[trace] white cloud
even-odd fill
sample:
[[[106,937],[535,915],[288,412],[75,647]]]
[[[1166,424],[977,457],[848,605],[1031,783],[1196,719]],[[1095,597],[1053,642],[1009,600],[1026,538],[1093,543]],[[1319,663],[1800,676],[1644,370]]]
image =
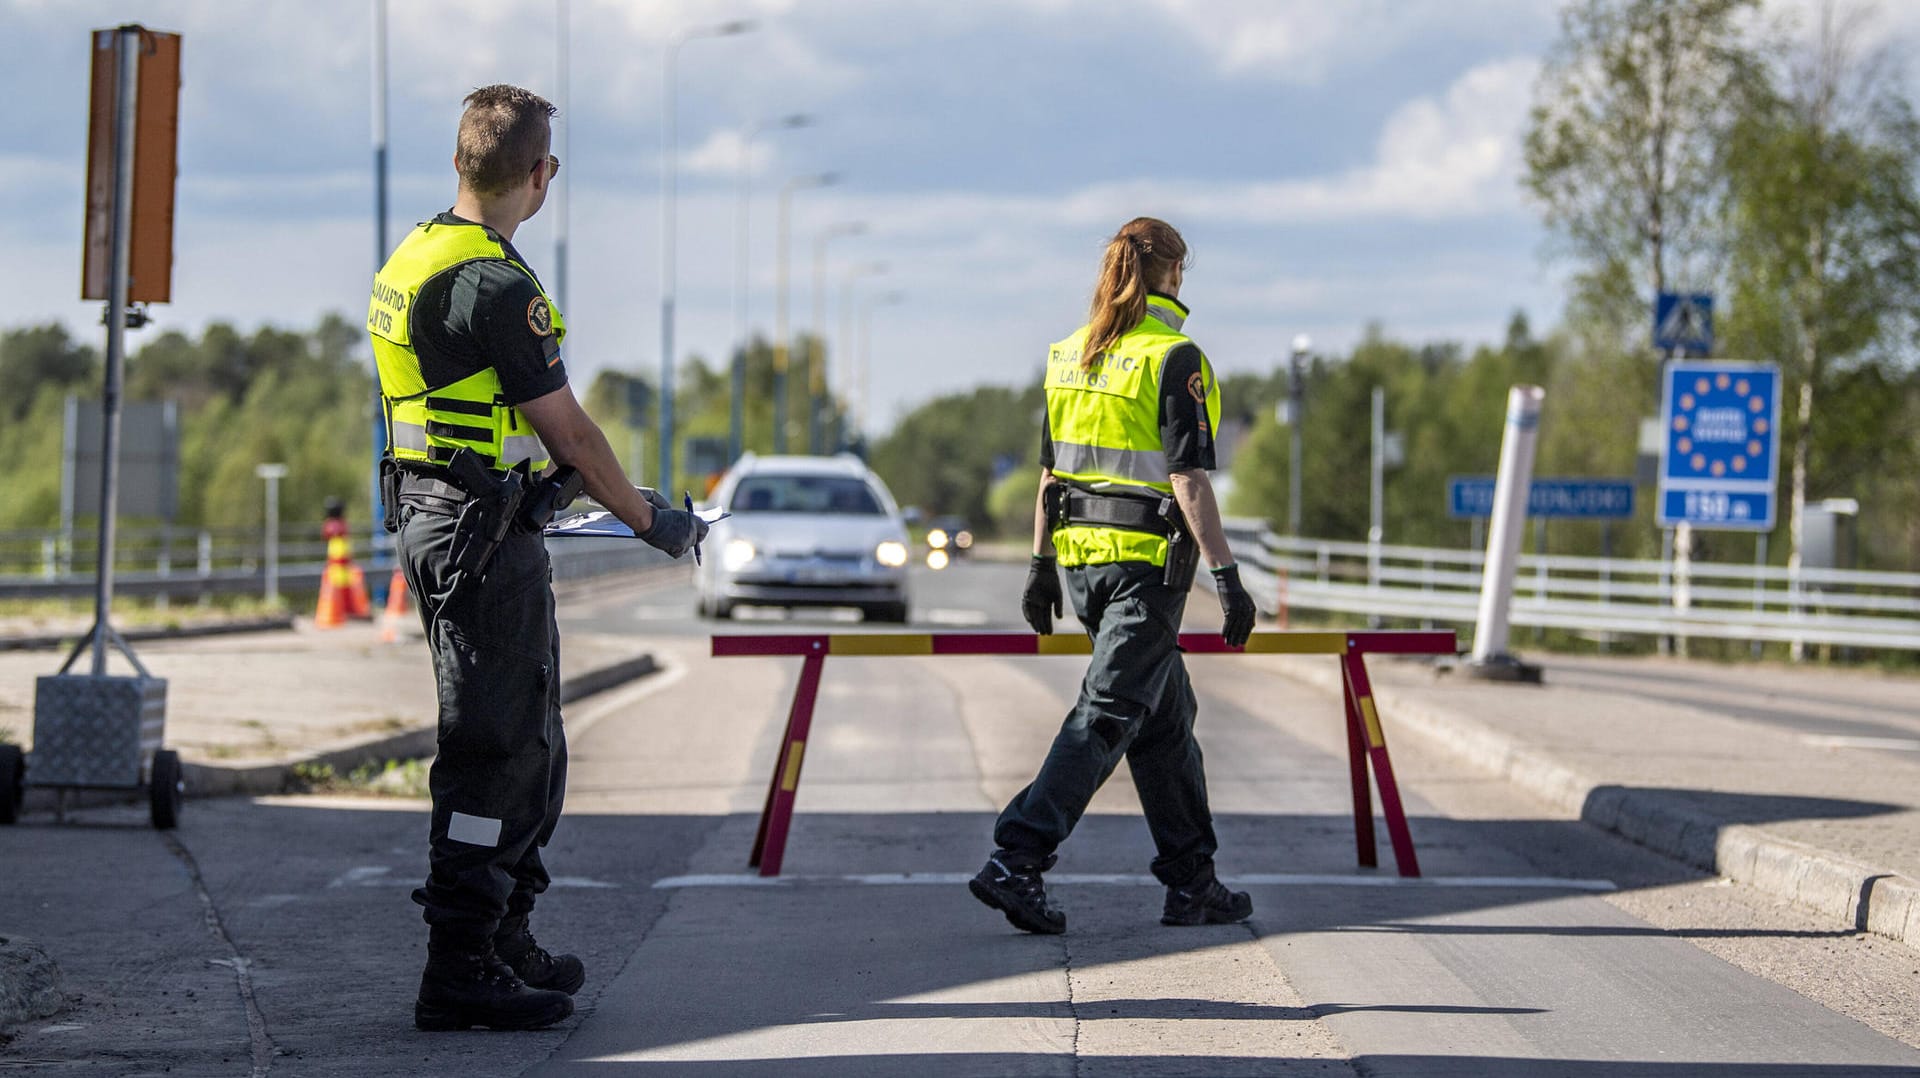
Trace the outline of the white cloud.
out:
[[[731,178],[739,174],[744,158],[747,175],[754,176],[763,174],[775,155],[773,147],[763,140],[756,138],[750,146],[744,133],[734,129],[720,129],[713,132],[698,146],[682,152],[678,163],[682,171],[691,175]]]

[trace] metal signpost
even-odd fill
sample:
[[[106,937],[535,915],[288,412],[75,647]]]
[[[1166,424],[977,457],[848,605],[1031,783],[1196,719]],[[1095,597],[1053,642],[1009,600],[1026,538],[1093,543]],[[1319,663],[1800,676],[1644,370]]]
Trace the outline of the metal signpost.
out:
[[[1661,421],[1663,438],[1657,500],[1658,523],[1663,526],[1690,525],[1714,529],[1770,531],[1775,524],[1778,465],[1780,382],[1778,368],[1770,364],[1676,361],[1668,364],[1664,371]]]
[[[16,746],[0,746],[0,823],[15,822],[24,785],[54,788],[63,817],[68,790],[84,788],[148,789],[155,827],[175,826],[184,790],[177,753],[163,749],[166,680],[152,676],[111,623],[125,329],[145,323],[137,303],[169,301],[181,37],[127,25],[91,34],[92,74],[82,299],[105,299],[107,340],[101,426],[99,540],[94,624],[54,675],[36,678],[33,754],[29,773]],[[119,650],[137,673],[130,678],[107,675],[108,648]],[[66,673],[87,649],[92,648],[91,675]]]

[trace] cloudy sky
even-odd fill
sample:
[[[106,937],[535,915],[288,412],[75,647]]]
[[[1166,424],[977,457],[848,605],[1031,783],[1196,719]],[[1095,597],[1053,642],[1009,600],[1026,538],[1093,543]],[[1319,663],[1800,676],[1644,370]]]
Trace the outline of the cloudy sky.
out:
[[[1104,238],[1134,214],[1162,215],[1184,231],[1196,257],[1183,294],[1196,312],[1188,327],[1223,370],[1268,370],[1297,332],[1338,350],[1373,320],[1407,340],[1493,341],[1516,308],[1543,326],[1559,318],[1561,267],[1546,260],[1545,238],[1518,187],[1518,138],[1541,59],[1557,31],[1556,3],[1534,0],[572,0],[566,105],[557,137],[570,204],[567,358],[580,386],[601,368],[659,369],[663,47],[671,36],[737,17],[755,21],[746,35],[688,41],[679,52],[678,353],[722,357],[734,338],[736,184],[750,128],[798,111],[817,123],[759,136],[749,161],[751,324],[765,333],[773,324],[775,194],[789,178],[832,170],[843,183],[794,195],[792,312],[796,330],[812,325],[815,237],[849,221],[868,230],[827,245],[823,331],[837,340],[848,280],[854,305],[897,289],[901,302],[872,311],[871,427],[882,429],[905,408],[940,392],[1033,378],[1045,344],[1079,324]],[[359,318],[375,259],[371,177],[370,4],[283,0],[0,0],[0,31],[9,45],[0,98],[16,103],[0,123],[0,327],[61,319],[83,336],[98,335],[98,305],[78,301],[89,30],[131,20],[185,35],[174,303],[157,311],[159,326],[196,330],[210,320],[306,327],[328,310]],[[450,153],[462,96],[478,84],[513,81],[560,100],[555,0],[391,0],[390,238],[452,203]],[[555,233],[551,204],[516,240],[552,286]],[[1920,30],[1920,5],[1892,5],[1881,21],[1888,36]]]

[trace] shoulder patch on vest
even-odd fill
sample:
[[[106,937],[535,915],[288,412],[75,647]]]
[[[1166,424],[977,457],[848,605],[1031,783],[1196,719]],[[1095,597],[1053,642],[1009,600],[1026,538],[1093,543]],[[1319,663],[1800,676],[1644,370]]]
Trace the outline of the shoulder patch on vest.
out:
[[[1206,399],[1206,387],[1202,372],[1196,371],[1187,379],[1187,390],[1196,401],[1204,403]]]
[[[527,322],[530,329],[536,336],[546,337],[553,333],[552,314],[546,299],[542,296],[536,296],[530,301],[527,312]]]

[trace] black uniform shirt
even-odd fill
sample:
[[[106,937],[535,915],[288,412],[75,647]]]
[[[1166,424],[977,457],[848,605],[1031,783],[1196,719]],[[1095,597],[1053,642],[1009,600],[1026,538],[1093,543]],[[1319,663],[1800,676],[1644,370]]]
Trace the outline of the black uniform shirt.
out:
[[[1213,432],[1208,418],[1206,401],[1193,395],[1188,386],[1202,373],[1202,353],[1197,345],[1189,341],[1173,347],[1164,359],[1159,382],[1159,426],[1169,472],[1216,468]],[[1039,459],[1042,466],[1051,470],[1054,464],[1054,451],[1049,417],[1043,417]]]
[[[530,268],[524,271],[504,261],[485,259],[464,264],[425,283],[416,299],[413,332],[424,380],[432,389],[454,383],[489,366],[497,370],[506,404],[518,404],[543,396],[568,384],[559,344],[552,330],[551,313]],[[435,217],[435,224],[473,225],[449,211]],[[509,259],[523,268],[527,264],[510,243],[500,240]],[[489,228],[489,238],[500,238]]]

